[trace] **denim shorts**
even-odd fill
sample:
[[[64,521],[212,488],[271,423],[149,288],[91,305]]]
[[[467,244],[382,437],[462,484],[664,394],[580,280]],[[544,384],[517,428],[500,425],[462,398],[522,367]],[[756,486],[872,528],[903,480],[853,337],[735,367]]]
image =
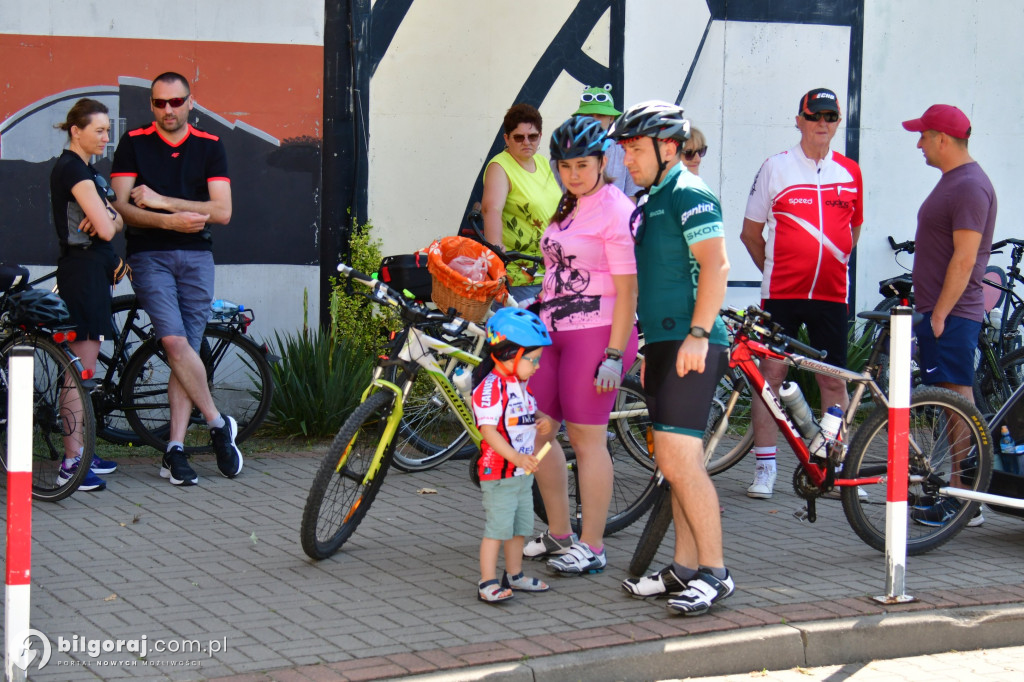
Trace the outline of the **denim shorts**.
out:
[[[132,286],[143,308],[152,321],[157,337],[176,336],[186,337],[191,347],[198,352],[206,325],[210,317],[210,308],[214,290],[215,268],[212,251],[171,250],[167,251],[145,251],[132,254],[127,260],[133,271]]]
[[[486,514],[484,537],[505,541],[517,536],[527,536],[533,532],[533,519],[534,515],[532,486],[535,477],[531,474],[495,480],[480,481],[483,498],[483,504]]]

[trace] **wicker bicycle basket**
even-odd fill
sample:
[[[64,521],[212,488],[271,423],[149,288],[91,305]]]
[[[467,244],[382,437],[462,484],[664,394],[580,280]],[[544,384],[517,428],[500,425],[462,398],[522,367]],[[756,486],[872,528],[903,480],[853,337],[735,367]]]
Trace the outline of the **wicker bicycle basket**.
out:
[[[434,242],[429,246],[428,269],[432,277],[432,299],[440,310],[444,311],[453,306],[464,319],[476,322],[482,322],[492,302],[496,299],[503,301],[506,294],[506,275],[504,265],[498,257],[484,245],[470,239],[450,235]],[[468,256],[475,259],[484,256],[487,260],[488,279],[483,281],[471,281],[448,265],[457,256]]]

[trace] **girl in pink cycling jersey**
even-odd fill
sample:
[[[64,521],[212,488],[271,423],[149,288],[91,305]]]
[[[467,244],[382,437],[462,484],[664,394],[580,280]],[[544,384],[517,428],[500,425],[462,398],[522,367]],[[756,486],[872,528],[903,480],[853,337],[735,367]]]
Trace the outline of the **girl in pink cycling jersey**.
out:
[[[545,350],[545,361],[530,382],[543,418],[552,422],[552,436],[563,420],[579,465],[579,482],[583,508],[582,528],[579,539],[570,530],[566,459],[556,440],[535,474],[548,516],[549,529],[526,545],[524,555],[537,558],[551,556],[548,565],[555,572],[571,575],[600,572],[607,564],[602,540],[612,493],[613,470],[607,446],[607,421],[624,371],[636,357],[637,336],[634,324],[636,305],[636,268],[628,222],[635,205],[606,178],[604,153],[610,143],[596,118],[575,115],[553,132],[550,149],[566,192],[540,242],[546,269],[542,290],[540,315],[551,334],[553,344]]]

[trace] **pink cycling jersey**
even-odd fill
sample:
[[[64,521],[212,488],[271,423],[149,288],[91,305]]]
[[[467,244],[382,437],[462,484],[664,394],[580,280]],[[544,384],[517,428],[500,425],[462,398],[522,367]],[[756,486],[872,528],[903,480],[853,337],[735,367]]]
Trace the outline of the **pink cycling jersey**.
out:
[[[763,299],[810,299],[846,303],[848,292],[848,263],[853,247],[852,229],[863,223],[863,187],[860,167],[852,160],[832,150],[820,163],[808,158],[798,144],[794,149],[774,155],[765,161],[755,178],[744,217],[755,222],[765,223],[768,229],[761,295]]]

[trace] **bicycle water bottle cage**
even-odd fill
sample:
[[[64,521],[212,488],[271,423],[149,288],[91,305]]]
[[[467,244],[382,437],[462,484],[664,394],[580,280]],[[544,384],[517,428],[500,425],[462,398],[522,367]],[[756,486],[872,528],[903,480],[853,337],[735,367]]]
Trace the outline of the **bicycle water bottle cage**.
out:
[[[903,299],[909,299],[912,291],[912,275],[905,274],[884,280],[879,283],[879,293],[884,297],[894,296]]]

